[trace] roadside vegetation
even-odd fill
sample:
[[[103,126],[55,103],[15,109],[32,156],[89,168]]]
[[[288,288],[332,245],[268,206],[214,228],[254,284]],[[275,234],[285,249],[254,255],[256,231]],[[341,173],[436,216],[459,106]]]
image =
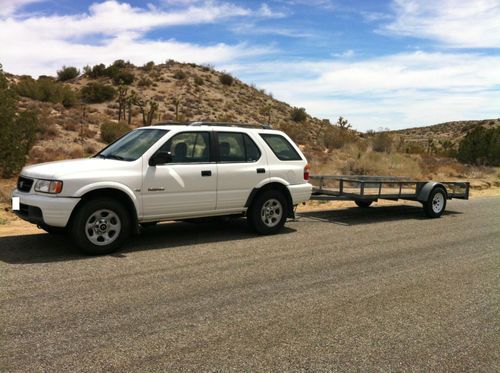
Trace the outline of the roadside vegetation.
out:
[[[310,161],[313,173],[383,175],[397,175],[418,178],[471,179],[481,188],[500,186],[499,162],[500,120],[456,122],[399,131],[378,130],[361,133],[355,130],[356,124],[343,117],[329,120],[312,117],[304,108],[291,106],[273,98],[273,94],[253,85],[245,84],[228,73],[216,71],[213,66],[181,63],[170,60],[160,63],[149,62],[139,67],[123,60],[117,60],[109,65],[101,64],[80,68],[73,66],[63,66],[53,74],[57,77],[42,76],[37,79],[27,76],[14,76],[1,72],[2,80],[0,111],[0,172],[2,177],[15,177],[24,164],[90,156],[125,132],[138,126],[151,125],[161,122],[206,120],[269,124],[273,127],[285,131],[303,150]]]

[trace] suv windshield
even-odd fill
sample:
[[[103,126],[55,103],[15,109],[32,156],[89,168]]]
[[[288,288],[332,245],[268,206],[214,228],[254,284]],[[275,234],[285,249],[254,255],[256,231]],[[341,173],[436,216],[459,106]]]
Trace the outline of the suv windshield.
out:
[[[140,157],[155,143],[168,132],[168,130],[160,129],[138,129],[140,130],[135,130],[128,133],[111,144],[96,155],[95,157],[128,161],[132,161],[136,160]]]

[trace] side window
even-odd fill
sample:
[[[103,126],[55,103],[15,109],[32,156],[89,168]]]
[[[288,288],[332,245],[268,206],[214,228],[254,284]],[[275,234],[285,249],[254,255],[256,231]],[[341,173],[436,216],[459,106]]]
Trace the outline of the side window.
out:
[[[192,163],[209,162],[209,143],[209,132],[185,132],[172,136],[158,151],[170,153],[172,155],[173,161],[172,163]]]
[[[260,151],[251,138],[247,135],[242,133],[228,132],[219,132],[218,135],[219,162],[253,162],[258,160],[261,155]]]
[[[298,153],[285,137],[275,134],[260,134],[260,135],[271,149],[278,159],[284,161],[289,161],[302,160],[301,156]]]

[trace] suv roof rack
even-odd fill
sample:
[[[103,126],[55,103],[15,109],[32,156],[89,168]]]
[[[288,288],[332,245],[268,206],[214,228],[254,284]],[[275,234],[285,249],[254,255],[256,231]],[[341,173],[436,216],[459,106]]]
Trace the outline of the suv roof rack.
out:
[[[246,123],[230,122],[213,122],[195,121],[197,122],[192,122],[188,125],[193,126],[217,126],[234,127],[255,128],[267,129],[271,129],[273,128],[269,125],[261,124],[250,124]]]

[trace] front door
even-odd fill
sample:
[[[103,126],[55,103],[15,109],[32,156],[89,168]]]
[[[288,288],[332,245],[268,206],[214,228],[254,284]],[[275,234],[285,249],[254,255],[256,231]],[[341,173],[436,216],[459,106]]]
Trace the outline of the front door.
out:
[[[217,170],[216,163],[211,161],[210,138],[211,132],[192,131],[179,133],[171,137],[158,151],[170,154],[171,158],[170,162],[162,165],[149,166],[146,159],[142,192],[143,204],[143,214],[146,219],[185,217],[214,211],[216,206]]]

